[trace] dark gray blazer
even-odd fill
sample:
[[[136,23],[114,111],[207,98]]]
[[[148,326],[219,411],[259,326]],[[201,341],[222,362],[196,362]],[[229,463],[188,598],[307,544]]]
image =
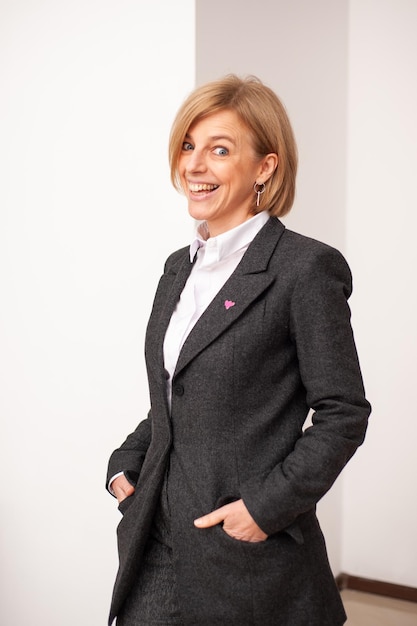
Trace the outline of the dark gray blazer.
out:
[[[347,299],[351,292],[351,275],[343,256],[333,248],[285,229],[280,221],[271,217],[252,242],[239,265],[191,331],[180,354],[173,381],[171,416],[166,400],[166,380],[163,362],[163,340],[169,321],[191,269],[187,247],[168,258],[156,295],[146,334],[146,353],[151,403],[150,414],[111,456],[108,477],[123,469],[139,476],[136,493],[120,505],[124,516],[118,528],[119,565],[109,622],[116,616],[130,588],[140,562],[168,464],[168,492],[171,514],[173,554],[183,623],[192,626],[339,626],[346,618],[329,566],[323,539],[315,514],[315,504],[327,491],[364,438],[370,407],[366,401],[351,327]],[[253,544],[232,539],[218,526],[207,530],[195,529],[193,520],[227,502],[241,497],[257,524],[270,536],[265,542]],[[313,426],[302,431],[309,408],[314,409]],[[227,299],[236,303],[227,309]]]

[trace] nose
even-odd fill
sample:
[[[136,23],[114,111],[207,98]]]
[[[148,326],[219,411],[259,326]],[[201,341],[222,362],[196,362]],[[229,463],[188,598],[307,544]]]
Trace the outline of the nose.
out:
[[[206,164],[204,154],[202,150],[193,149],[188,155],[186,163],[186,169],[188,173],[202,172],[206,170]]]

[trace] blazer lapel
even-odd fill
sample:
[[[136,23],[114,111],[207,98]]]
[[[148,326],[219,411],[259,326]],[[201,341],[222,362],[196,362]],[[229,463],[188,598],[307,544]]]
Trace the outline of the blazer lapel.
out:
[[[281,222],[275,218],[271,218],[261,230],[250,245],[238,266],[202,315],[188,336],[180,353],[175,372],[177,374],[194,358],[241,316],[248,306],[266,290],[275,279],[274,275],[268,273],[268,264],[271,256],[285,228]]]
[[[192,265],[189,258],[189,251],[188,247],[176,262],[170,268],[169,272],[162,276],[158,288],[153,310],[148,327],[146,352],[150,358],[148,358],[148,365],[157,373],[164,372],[163,361],[163,347],[164,337],[171,317],[189,275],[191,271]],[[152,328],[152,332],[148,332]]]

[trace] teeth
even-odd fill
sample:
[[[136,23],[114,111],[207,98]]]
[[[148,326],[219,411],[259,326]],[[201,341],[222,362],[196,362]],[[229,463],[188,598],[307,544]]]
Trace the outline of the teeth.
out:
[[[195,192],[206,191],[210,191],[214,190],[218,188],[218,185],[206,184],[191,184],[190,182],[189,187],[190,191]]]

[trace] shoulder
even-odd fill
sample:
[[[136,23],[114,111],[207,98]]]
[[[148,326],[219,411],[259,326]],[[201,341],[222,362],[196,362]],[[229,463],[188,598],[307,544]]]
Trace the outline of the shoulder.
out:
[[[317,288],[320,284],[325,285],[335,281],[343,284],[347,293],[351,293],[352,283],[352,277],[348,263],[340,251],[328,244],[285,228],[284,228],[280,237],[271,261],[270,268],[274,272],[290,285],[308,287],[312,289]]]
[[[350,270],[347,262],[343,254],[337,249],[328,244],[285,228],[280,240],[277,248],[277,252],[281,258],[285,257],[294,269],[302,273],[312,266],[317,267],[322,267],[330,269],[333,267],[343,269],[350,274]]]
[[[342,253],[337,249],[326,243],[299,233],[293,231],[289,229],[285,228],[283,235],[281,239],[283,245],[286,247],[288,252],[292,252],[297,256],[302,255],[302,258],[306,259],[318,257],[332,257],[344,259]]]

